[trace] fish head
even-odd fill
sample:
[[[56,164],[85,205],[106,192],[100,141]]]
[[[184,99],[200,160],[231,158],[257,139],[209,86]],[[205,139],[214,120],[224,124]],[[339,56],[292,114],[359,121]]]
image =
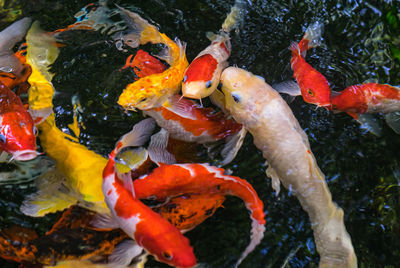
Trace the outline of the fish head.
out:
[[[323,75],[318,72],[311,72],[307,78],[302,80],[299,84],[301,91],[302,96],[305,102],[314,104],[318,106],[325,107],[330,107],[331,104],[330,101],[331,90],[327,81]]]
[[[0,119],[1,123],[0,136],[0,144],[3,150],[13,155],[13,159],[20,161],[27,161],[35,158],[39,154],[36,150],[36,134],[37,130],[30,115],[27,111],[14,111],[12,112],[8,112],[3,114]]]
[[[221,76],[222,92],[225,97],[225,108],[230,111],[234,118],[247,118],[246,123],[249,127],[250,123],[255,123],[253,115],[257,113],[256,111],[260,109],[264,104],[260,103],[259,96],[264,96],[266,93],[262,90],[265,84],[264,78],[255,75],[242,69],[235,67],[228,67],[223,71]],[[247,89],[251,88],[251,90]]]
[[[199,99],[204,98],[212,94],[213,91],[217,88],[222,68],[218,65],[218,61],[210,54],[205,54],[194,59],[185,72],[182,83],[182,92],[183,96],[188,98]]]
[[[153,108],[160,107],[168,96],[166,94],[167,90],[162,90],[157,94],[148,90],[144,88],[140,88],[142,89],[137,89],[133,90],[125,91],[120,95],[118,102],[122,107],[126,109],[135,111],[136,109],[145,110]],[[134,82],[132,86],[136,87]]]
[[[161,262],[163,262],[175,267],[191,267],[195,266],[197,262],[194,254],[193,249],[190,245],[189,240],[184,236],[174,227],[176,231],[172,232],[165,232],[153,238],[151,237],[144,237],[140,240],[143,247],[147,250]]]

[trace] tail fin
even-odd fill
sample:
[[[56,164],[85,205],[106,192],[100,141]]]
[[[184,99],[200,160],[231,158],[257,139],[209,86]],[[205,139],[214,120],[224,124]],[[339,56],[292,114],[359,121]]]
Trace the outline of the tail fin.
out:
[[[38,192],[30,195],[25,199],[20,209],[23,214],[35,217],[41,217],[47,214],[63,210],[77,203],[78,199],[72,188],[65,184],[65,176],[55,168],[53,168],[47,172],[37,179],[36,184],[37,184]]]
[[[152,118],[147,118],[134,125],[133,129],[129,132],[123,136],[121,138],[117,144],[116,152],[116,156],[120,150],[126,147],[133,146],[142,146],[149,138],[155,127],[155,120]]]
[[[151,25],[148,21],[144,19],[138,14],[116,5],[118,8],[121,15],[128,27],[128,33],[122,36],[117,34],[116,37],[122,41],[127,45],[133,48],[137,47],[141,44],[145,44],[149,42],[154,43],[163,43],[163,40],[159,32],[155,26]]]
[[[303,38],[304,39],[308,40],[308,47],[307,49],[313,48],[321,45],[321,41],[323,29],[323,23],[317,21],[309,26],[307,29]]]
[[[238,27],[242,20],[245,14],[248,3],[247,1],[243,0],[235,0],[235,4],[232,7],[230,12],[223,23],[221,27],[224,32],[228,33],[232,30]]]

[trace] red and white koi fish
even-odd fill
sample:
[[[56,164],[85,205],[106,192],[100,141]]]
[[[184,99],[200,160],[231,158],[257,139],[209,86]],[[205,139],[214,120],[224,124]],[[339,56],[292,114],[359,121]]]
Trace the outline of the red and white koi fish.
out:
[[[221,112],[216,113],[213,108],[202,108],[193,101],[183,98],[178,95],[175,95],[169,98],[168,105],[143,111],[146,114],[154,118],[159,126],[165,129],[172,138],[189,142],[194,142],[202,144],[215,142],[224,138],[226,138],[227,143],[221,153],[224,158],[222,165],[228,164],[236,155],[242,144],[247,131],[242,126],[231,119],[227,119],[225,115]],[[150,55],[145,51],[139,50],[132,61],[128,58],[126,65],[122,68],[132,67],[139,78],[156,73],[161,73],[166,67],[160,60]]]
[[[251,239],[250,243],[241,256],[236,265],[237,267],[245,258],[262,240],[265,229],[265,215],[263,209],[263,203],[259,198],[255,190],[247,181],[237,177],[224,174],[224,169],[211,166],[207,164],[180,164],[168,165],[162,164],[149,174],[141,177],[133,182],[136,198],[145,199],[152,196],[159,201],[164,201],[170,197],[193,193],[200,194],[220,194],[237,196],[245,202],[247,208],[250,212],[252,221]]]
[[[199,53],[186,70],[183,78],[182,91],[183,96],[188,98],[199,99],[207,97],[217,88],[222,70],[228,66],[228,62],[227,61],[231,52],[231,46],[229,32],[233,29],[237,27],[240,20],[242,18],[244,9],[246,5],[246,1],[240,0],[236,0],[229,14],[225,20],[219,33],[210,38],[212,42],[209,46]]]
[[[181,234],[179,230],[170,223],[141,202],[135,195],[130,174],[117,174],[115,167],[115,156],[121,149],[127,146],[140,146],[146,141],[155,126],[148,123],[153,119],[146,119],[135,125],[132,131],[123,136],[109,156],[109,160],[103,172],[103,183],[102,188],[106,202],[120,228],[130,237],[136,241],[137,245],[130,244],[129,249],[123,249],[129,251],[132,257],[139,254],[143,248],[155,257],[159,261],[178,267],[193,267],[196,263],[196,259],[188,239]],[[123,260],[125,264],[131,261]]]
[[[237,123],[233,120],[228,118],[221,112],[217,112],[212,108],[205,108],[201,107],[195,102],[188,99],[182,98],[177,94],[169,98],[168,105],[143,111],[143,113],[154,118],[159,126],[166,130],[172,138],[190,142],[194,142],[202,144],[212,143],[222,139],[226,138],[226,143],[224,149],[220,152],[223,157],[222,165],[228,164],[235,157],[243,142],[246,132],[242,125]]]
[[[331,102],[332,104],[331,109],[334,111],[346,112],[354,118],[362,123],[369,124],[369,127],[373,127],[373,122],[369,121],[366,122],[366,117],[362,114],[371,113],[384,113],[386,121],[391,128],[397,133],[400,134],[400,115],[395,112],[400,112],[400,88],[386,84],[370,83],[355,85],[348,87],[342,91],[338,92],[333,92]],[[379,136],[379,129],[373,129],[373,132]]]
[[[299,43],[292,43],[290,49],[292,53],[291,66],[294,73],[293,75],[297,82],[297,84],[293,82],[284,82],[272,87],[279,92],[288,94],[293,96],[302,95],[303,99],[305,102],[314,104],[318,106],[326,107],[330,107],[330,98],[331,92],[328,81],[324,76],[305,61],[305,58],[307,50],[320,45],[323,24],[317,22],[308,27],[302,39]]]
[[[19,98],[12,91],[2,84],[0,82],[0,150],[12,154],[12,159],[20,161],[25,161],[33,159],[39,154],[36,150],[36,130],[31,116],[26,109]]]

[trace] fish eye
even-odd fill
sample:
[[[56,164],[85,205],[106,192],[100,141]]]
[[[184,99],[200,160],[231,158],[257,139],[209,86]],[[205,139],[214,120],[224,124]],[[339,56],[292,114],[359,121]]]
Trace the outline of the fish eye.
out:
[[[162,253],[163,257],[167,260],[172,260],[173,256],[173,254],[171,252],[165,251],[163,252]]]
[[[35,125],[34,127],[33,125],[33,132],[36,137],[38,134],[38,130]]]
[[[231,95],[233,99],[236,103],[239,103],[240,101],[240,96],[236,93],[232,93]]]
[[[147,100],[147,98],[143,97],[145,98],[143,98],[138,101],[139,103],[143,102]]]
[[[6,143],[6,139],[5,135],[0,133],[0,142],[4,144]]]
[[[184,84],[187,80],[187,75],[185,75],[182,81]]]
[[[212,84],[211,80],[210,80],[206,82],[206,88],[210,88]]]
[[[310,96],[314,96],[314,94],[312,90],[308,89],[307,92]]]

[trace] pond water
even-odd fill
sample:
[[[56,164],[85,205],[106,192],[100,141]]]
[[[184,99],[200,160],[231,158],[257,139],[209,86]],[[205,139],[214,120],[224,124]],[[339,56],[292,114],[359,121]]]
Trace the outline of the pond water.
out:
[[[400,86],[400,1],[371,1],[253,1],[239,30],[231,34],[232,52],[229,62],[265,78],[267,83],[272,84],[291,79],[290,56],[289,47],[292,41],[299,41],[308,25],[316,21],[325,22],[322,45],[308,53],[307,61],[327,78],[333,90],[339,91],[350,85],[372,81]],[[397,267],[400,256],[400,223],[398,219],[400,212],[400,137],[386,125],[381,115],[376,115],[382,128],[382,137],[377,137],[368,132],[349,116],[343,113],[335,114],[306,103],[299,97],[288,103],[309,138],[312,150],[322,171],[325,175],[334,200],[345,211],[345,222],[361,267]],[[72,120],[71,96],[78,95],[84,110],[82,120],[86,128],[81,130],[80,142],[100,154],[107,155],[113,148],[117,139],[129,130],[141,117],[141,113],[125,112],[115,103],[117,98],[126,84],[132,81],[131,73],[119,71],[130,52],[120,52],[102,33],[76,33],[68,46],[60,49],[60,55],[51,69],[56,74],[52,81],[58,93],[54,99],[57,125],[64,129]],[[308,217],[291,193],[283,189],[276,198],[269,179],[265,177],[264,159],[253,143],[249,133],[238,155],[228,167],[234,174],[247,180],[252,184],[264,202],[267,220],[265,236],[260,245],[244,261],[240,267],[315,267],[319,262]],[[205,32],[217,32],[234,1],[217,0],[195,1],[182,0],[178,1],[150,0],[146,1],[108,1],[126,7],[136,8],[145,18],[153,20],[162,32],[172,38],[177,37],[187,43],[186,53],[190,62],[209,42]],[[250,226],[248,214],[242,202],[235,198],[228,198],[224,205],[209,219],[187,234],[195,251],[198,261],[209,267],[232,267],[248,243]],[[28,16],[41,22],[41,27],[49,32],[75,22],[73,15],[90,2],[74,0],[55,0],[20,1],[0,1],[0,30],[19,17]],[[36,190],[32,178],[38,174],[31,172],[10,184],[2,184],[0,190],[0,229],[16,225],[35,229],[40,235],[48,230],[61,214],[57,213],[40,218],[26,217],[18,210],[24,197]],[[19,267],[16,262],[0,260],[1,267]],[[9,171],[16,167],[3,163],[0,170]],[[162,267],[160,263],[151,260],[147,267]]]

